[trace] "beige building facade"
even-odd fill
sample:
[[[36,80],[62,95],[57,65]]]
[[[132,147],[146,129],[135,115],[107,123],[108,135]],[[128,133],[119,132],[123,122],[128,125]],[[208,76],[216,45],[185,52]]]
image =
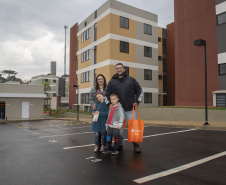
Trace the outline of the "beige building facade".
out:
[[[144,96],[141,106],[159,106],[158,95],[159,90],[158,71],[158,16],[148,12],[122,3],[114,0],[109,0],[77,26],[77,40],[75,37],[77,47],[76,58],[77,56],[76,67],[76,73],[77,85],[79,85],[79,92],[78,105],[89,105],[89,96],[90,88],[94,86],[96,75],[103,74],[108,82],[115,73],[115,65],[118,63],[122,63],[126,68],[127,75],[134,77],[139,83],[143,90]],[[73,41],[71,37],[71,44]],[[71,58],[73,58],[71,53]]]

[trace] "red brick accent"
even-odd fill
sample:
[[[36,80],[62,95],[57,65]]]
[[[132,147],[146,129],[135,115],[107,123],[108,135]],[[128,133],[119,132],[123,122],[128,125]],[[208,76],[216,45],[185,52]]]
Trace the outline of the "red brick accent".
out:
[[[76,23],[72,28],[71,26],[70,33],[70,72],[69,91],[69,109],[72,109],[72,105],[75,104],[76,104],[76,88],[71,86],[76,85],[76,65],[77,47],[77,29],[78,23]]]
[[[215,0],[174,0],[175,21],[174,24],[174,44],[170,43],[170,38],[167,37],[167,47],[175,45],[175,62],[171,61],[173,57],[168,59],[168,65],[175,63],[174,69],[175,73],[174,81],[175,83],[175,106],[205,106],[205,88],[204,47],[199,47],[194,45],[194,40],[201,39],[206,40],[207,52],[207,59],[208,99],[208,106],[213,106],[213,99],[212,92],[218,89],[218,72],[217,49],[217,36],[215,4]],[[173,98],[169,96],[169,102],[174,102]],[[168,35],[171,35],[173,29],[169,29]],[[173,81],[172,77],[169,82]],[[171,54],[167,53],[167,57]]]

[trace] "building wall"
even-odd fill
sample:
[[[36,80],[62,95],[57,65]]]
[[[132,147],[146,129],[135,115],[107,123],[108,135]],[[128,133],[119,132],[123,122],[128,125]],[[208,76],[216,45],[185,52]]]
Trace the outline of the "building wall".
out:
[[[204,47],[194,46],[194,40],[198,39],[202,39],[206,40],[207,44],[207,63],[208,85],[208,105],[213,106],[212,92],[218,89],[218,79],[217,52],[217,39],[216,26],[215,7],[215,0],[208,0],[210,1],[202,0],[175,0],[174,2],[175,20],[174,24],[175,44],[175,105],[182,106],[205,106],[205,82],[204,59]]]
[[[217,40],[218,58],[218,64],[220,69],[220,64],[221,66],[224,65],[225,67],[226,63],[226,35],[225,37],[226,29],[226,23],[223,24],[217,25]],[[226,13],[226,0],[216,0],[216,16],[217,16],[221,14]],[[226,90],[226,74],[220,74],[219,72],[219,90]]]

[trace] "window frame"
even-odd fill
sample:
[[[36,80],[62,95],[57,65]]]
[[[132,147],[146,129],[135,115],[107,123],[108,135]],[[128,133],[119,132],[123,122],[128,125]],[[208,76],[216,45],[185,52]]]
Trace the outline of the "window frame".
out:
[[[218,17],[222,15],[224,15],[226,19],[226,12],[222,12],[224,13],[219,14],[216,16],[217,22],[217,26],[224,24],[226,24],[226,20],[225,18],[225,22],[219,24]]]
[[[149,103],[149,104],[152,103],[152,93],[149,93],[149,92],[144,92],[144,103]],[[148,101],[149,100],[149,98],[151,99],[151,101]],[[148,96],[148,95],[150,95]],[[150,97],[149,97],[150,96]]]
[[[144,46],[144,56],[147,57],[152,58],[152,47]]]
[[[225,73],[221,73],[221,68],[220,70],[221,66],[224,66],[225,68],[225,72],[226,70],[226,63],[222,63],[224,64],[218,64],[218,69],[219,73],[217,74],[222,75],[226,75],[226,71]]]
[[[129,55],[129,42],[121,41],[120,42],[120,52],[124,53],[128,53]]]
[[[120,17],[120,27],[122,28],[129,29],[129,18],[128,18],[121,16]]]
[[[144,23],[144,34],[151,35],[152,35],[152,25],[151,25]]]
[[[152,80],[152,70],[148,69],[144,69],[144,80]]]

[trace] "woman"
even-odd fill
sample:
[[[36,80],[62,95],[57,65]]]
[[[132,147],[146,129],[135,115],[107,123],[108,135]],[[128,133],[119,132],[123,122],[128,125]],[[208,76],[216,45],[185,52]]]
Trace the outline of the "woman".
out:
[[[106,80],[104,76],[105,75],[99,74],[98,74],[96,78],[96,84],[92,89],[91,87],[90,94],[90,103],[92,110],[96,108],[95,106],[96,104],[96,100],[95,96],[97,92],[103,92],[101,93],[105,94],[105,90],[107,86]]]

